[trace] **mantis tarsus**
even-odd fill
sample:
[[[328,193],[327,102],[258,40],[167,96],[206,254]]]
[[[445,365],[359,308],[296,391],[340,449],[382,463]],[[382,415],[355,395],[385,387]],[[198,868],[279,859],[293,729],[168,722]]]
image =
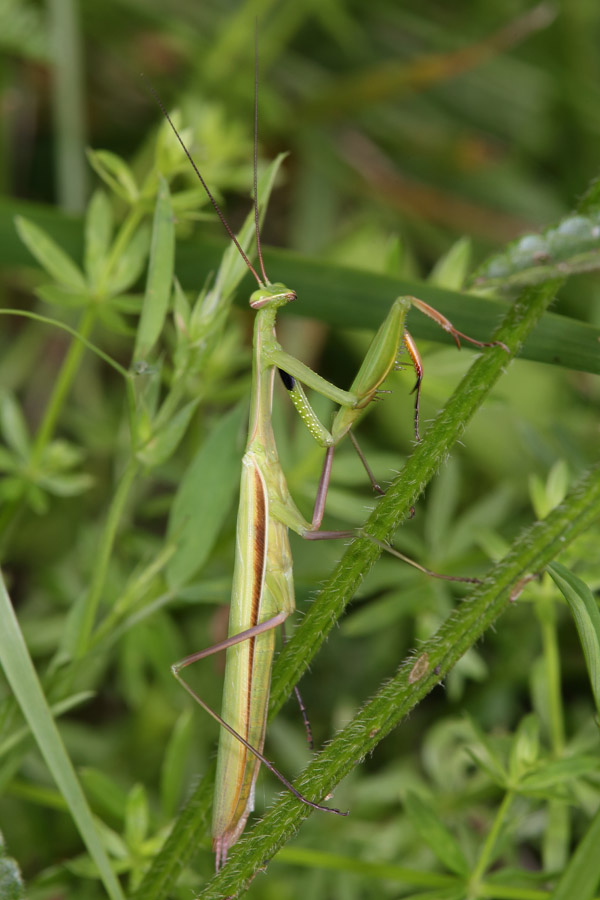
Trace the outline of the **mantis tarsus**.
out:
[[[397,297],[374,338],[349,391],[339,389],[283,350],[274,333],[277,309],[296,299],[296,293],[281,283],[271,283],[266,274],[261,251],[257,195],[256,136],[257,100],[255,91],[254,206],[259,275],[233,233],[162,104],[158,101],[222,222],[258,286],[250,298],[250,305],[256,312],[254,331],[251,404],[248,438],[243,458],[228,638],[173,665],[172,672],[185,689],[221,725],[212,828],[217,870],[224,864],[230,847],[237,841],[254,806],[254,791],[260,763],[265,764],[299,800],[315,808],[345,814],[300,795],[263,755],[271,667],[274,651],[275,631],[295,609],[289,529],[310,540],[352,537],[354,532],[321,530],[335,446],[349,433],[375,489],[382,492],[368,468],[351,430],[395,365],[399,350],[404,346],[416,371],[415,433],[417,438],[422,365],[417,347],[405,327],[405,316],[412,305],[432,318],[460,344],[461,337],[479,347],[504,346],[498,342],[480,342],[461,333],[443,315],[416,297]],[[276,371],[280,375],[292,401],[316,442],[326,450],[311,522],[306,520],[292,499],[279,461],[271,421],[272,394]],[[221,717],[213,711],[180,675],[184,667],[226,649],[226,668]],[[321,423],[305,395],[303,384],[340,405],[330,430]]]

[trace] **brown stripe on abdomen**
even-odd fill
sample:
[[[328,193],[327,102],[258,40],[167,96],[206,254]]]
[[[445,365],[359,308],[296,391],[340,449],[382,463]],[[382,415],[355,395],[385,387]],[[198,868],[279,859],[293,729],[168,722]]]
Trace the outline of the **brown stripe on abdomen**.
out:
[[[252,472],[252,502],[254,517],[254,543],[252,559],[252,567],[253,573],[250,624],[251,628],[258,623],[261,597],[264,583],[267,554],[267,550],[268,507],[265,482],[258,466],[254,464]],[[249,639],[247,685],[253,684],[253,667],[256,638]],[[248,739],[248,732],[250,725],[249,715],[246,727],[246,739]],[[250,709],[250,697],[247,697],[247,709]]]
[[[252,596],[250,621],[252,626],[257,625],[262,590],[265,574],[267,534],[267,507],[266,488],[260,469],[255,465],[253,469],[253,479],[252,483],[253,495],[254,527],[254,543],[252,564],[253,570]]]

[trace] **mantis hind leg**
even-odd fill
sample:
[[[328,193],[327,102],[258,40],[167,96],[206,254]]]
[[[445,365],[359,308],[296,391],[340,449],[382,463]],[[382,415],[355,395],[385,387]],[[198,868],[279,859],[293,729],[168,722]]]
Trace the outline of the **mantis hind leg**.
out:
[[[204,701],[180,674],[182,669],[202,659],[240,643],[250,640],[283,624],[287,617],[287,613],[281,612],[269,619],[251,628],[232,636],[205,649],[192,654],[171,666],[172,674],[193,699],[224,729],[243,745],[255,758],[274,774],[277,779],[300,801],[306,805],[317,810],[331,812],[345,817],[348,813],[312,801],[303,796],[267,758],[228,723]],[[225,861],[226,851],[223,847],[220,857],[220,864]]]

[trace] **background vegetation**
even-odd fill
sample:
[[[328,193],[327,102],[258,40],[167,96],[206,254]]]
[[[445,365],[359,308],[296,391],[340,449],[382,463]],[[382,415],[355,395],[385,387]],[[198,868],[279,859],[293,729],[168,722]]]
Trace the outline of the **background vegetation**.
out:
[[[206,820],[217,731],[170,677],[169,664],[223,634],[230,588],[237,485],[249,378],[251,322],[242,267],[227,261],[208,300],[200,293],[228,245],[148,89],[150,83],[177,119],[205,177],[237,229],[247,215],[252,153],[253,31],[258,16],[260,48],[260,157],[267,161],[287,150],[264,223],[268,272],[300,291],[294,314],[283,315],[279,338],[286,348],[341,387],[347,385],[393,297],[412,292],[442,308],[464,330],[486,340],[518,295],[521,303],[501,334],[513,351],[531,333],[516,362],[497,350],[484,355],[455,393],[474,356],[466,347],[460,354],[413,312],[409,324],[424,357],[422,432],[449,398],[445,411],[413,454],[411,372],[394,374],[387,395],[361,425],[361,443],[379,480],[387,484],[409,459],[398,486],[376,503],[350,447],[339,452],[328,509],[330,527],[359,526],[376,505],[371,531],[394,543],[429,569],[481,577],[497,562],[491,582],[474,597],[385,557],[361,580],[377,551],[371,541],[355,542],[342,564],[347,590],[329,576],[344,547],[294,541],[297,599],[303,623],[277,665],[272,704],[279,707],[344,604],[353,601],[301,682],[317,745],[322,746],[404,664],[395,680],[334,747],[312,783],[325,789],[351,770],[335,794],[335,805],[352,811],[347,819],[314,814],[248,890],[256,898],[487,897],[528,899],[594,896],[598,881],[598,610],[592,594],[600,580],[598,437],[600,303],[597,277],[599,208],[597,177],[600,124],[599,9],[593,0],[533,6],[515,2],[275,2],[129,3],[53,0],[45,7],[13,0],[0,8],[2,115],[0,218],[3,305],[0,335],[0,545],[7,592],[0,603],[0,661],[7,675],[0,714],[0,827],[5,840],[0,897],[19,896],[17,860],[30,898],[189,897],[203,890],[214,869]],[[285,797],[277,817],[258,827],[205,897],[232,894],[293,833],[303,812]],[[293,494],[308,514],[321,459],[284,396],[277,394],[274,413],[282,459]],[[309,758],[297,709],[290,702],[269,727],[267,752],[286,773],[298,773]],[[200,694],[218,707],[223,666],[210,659],[193,675]],[[498,256],[494,286],[470,277],[490,254]],[[263,772],[256,797],[259,816],[279,789]],[[78,780],[62,755],[45,702],[51,706]],[[520,250],[506,243],[538,229],[547,237]],[[557,556],[551,576],[521,583]],[[44,688],[39,694],[21,633]],[[410,716],[374,749],[375,742],[410,711]],[[460,296],[465,283],[487,296]]]

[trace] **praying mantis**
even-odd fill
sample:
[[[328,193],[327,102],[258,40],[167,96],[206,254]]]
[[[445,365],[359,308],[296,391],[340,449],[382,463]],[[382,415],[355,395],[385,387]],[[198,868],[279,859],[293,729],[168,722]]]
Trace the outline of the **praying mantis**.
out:
[[[414,296],[398,296],[377,332],[349,390],[341,390],[282,349],[274,333],[278,309],[296,300],[296,292],[282,283],[271,283],[266,274],[261,248],[257,191],[257,77],[255,81],[254,212],[258,265],[256,269],[235,236],[161,102],[156,98],[227,232],[257,284],[248,302],[256,314],[254,327],[251,396],[248,436],[242,463],[233,581],[227,638],[172,665],[172,672],[183,687],[221,726],[213,810],[212,832],[217,871],[225,864],[230,847],[240,838],[253,807],[256,781],[261,763],[268,767],[300,801],[316,809],[343,815],[348,814],[302,796],[263,754],[272,662],[275,648],[275,632],[295,610],[289,528],[308,541],[354,537],[353,531],[329,531],[321,529],[335,448],[349,434],[375,490],[381,492],[351,431],[394,369],[400,349],[405,348],[416,372],[415,431],[417,441],[420,393],[423,368],[416,344],[405,327],[406,314],[412,306],[429,316],[460,345],[461,337],[478,347],[505,346],[498,341],[480,342],[458,331],[444,315]],[[273,388],[277,372],[313,439],[326,451],[311,521],[303,516],[291,496],[279,459],[271,421]],[[183,678],[182,669],[221,650],[227,653],[221,716],[211,709]],[[322,424],[305,394],[306,386],[340,406],[329,429]]]

